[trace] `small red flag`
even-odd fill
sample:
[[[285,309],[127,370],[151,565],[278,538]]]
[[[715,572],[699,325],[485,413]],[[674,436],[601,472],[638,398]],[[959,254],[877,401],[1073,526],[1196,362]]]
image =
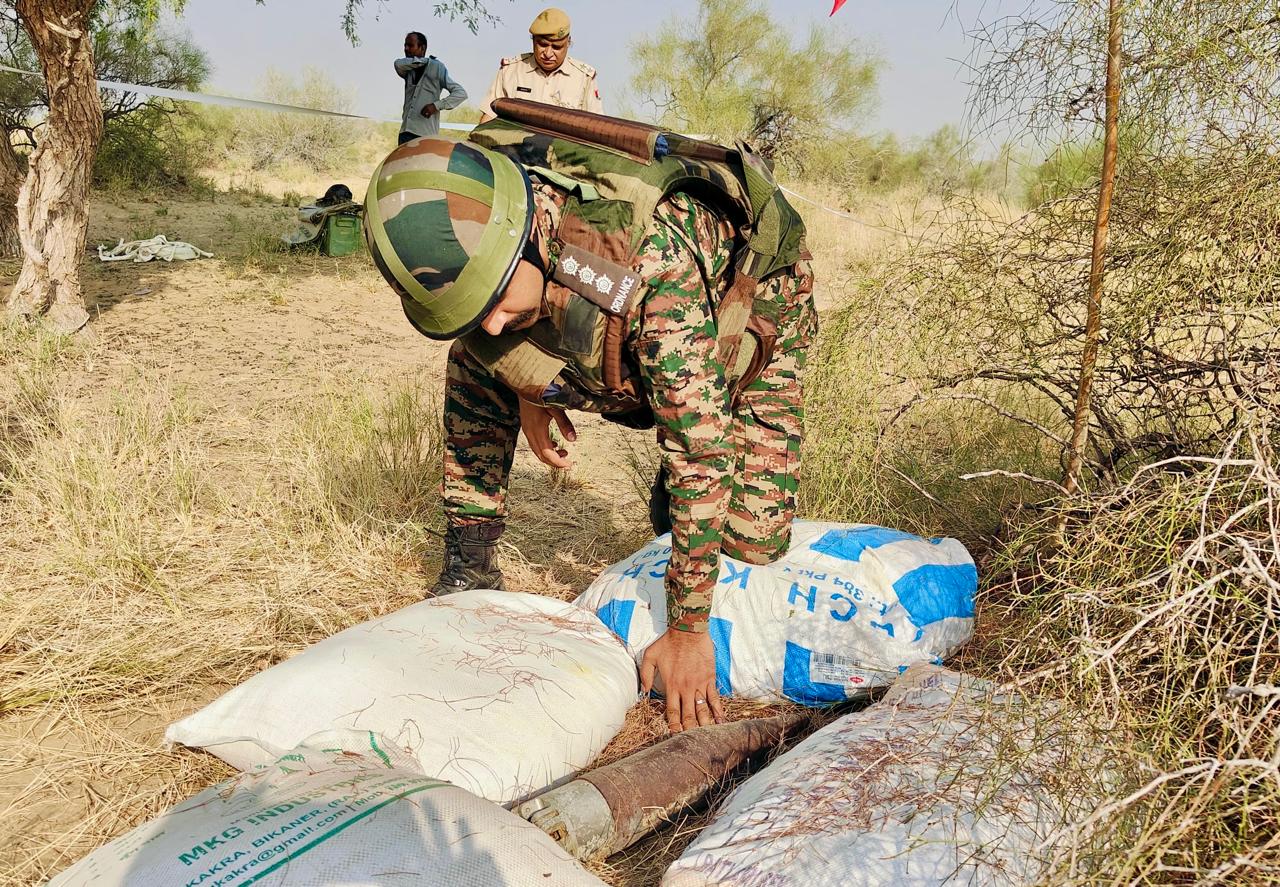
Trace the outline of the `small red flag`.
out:
[[[834,15],[845,4],[846,0],[834,0],[834,5],[829,17]]]

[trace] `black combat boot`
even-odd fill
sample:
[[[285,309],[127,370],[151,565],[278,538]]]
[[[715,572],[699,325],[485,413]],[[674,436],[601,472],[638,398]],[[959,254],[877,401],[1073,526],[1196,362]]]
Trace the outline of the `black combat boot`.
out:
[[[505,590],[502,574],[496,564],[496,542],[506,527],[502,521],[487,521],[483,523],[459,526],[450,525],[446,530],[444,561],[441,574],[425,597],[432,597],[474,589],[490,589]]]

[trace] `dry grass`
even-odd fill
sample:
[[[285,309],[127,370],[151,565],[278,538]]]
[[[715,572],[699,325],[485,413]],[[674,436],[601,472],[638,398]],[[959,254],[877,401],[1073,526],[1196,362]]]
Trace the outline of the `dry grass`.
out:
[[[230,418],[164,381],[138,373],[104,401],[76,397],[76,380],[102,357],[94,346],[77,346],[11,327],[3,335],[4,433],[0,443],[0,666],[0,712],[7,744],[0,780],[13,794],[0,809],[0,869],[9,883],[25,883],[48,876],[109,837],[156,813],[219,769],[199,756],[159,754],[156,717],[132,733],[115,728],[139,713],[174,704],[186,710],[321,637],[417,599],[424,579],[428,498],[440,460],[435,407],[412,382],[380,401],[358,388],[336,388],[303,405],[279,425]],[[73,830],[64,831],[56,793],[83,792]]]
[[[886,195],[842,195],[826,189],[800,185],[795,188],[806,197],[857,216],[866,225],[843,220],[803,203],[825,311],[817,344],[810,354],[806,380],[806,436],[800,502],[802,513],[822,519],[877,523],[927,535],[946,534],[958,537],[979,554],[996,544],[1003,513],[1027,501],[1043,499],[1044,491],[1033,483],[962,479],[967,475],[998,467],[1038,476],[1055,471],[1057,450],[1045,436],[1020,420],[1026,415],[1054,424],[1054,415],[1025,390],[995,391],[966,399],[937,393],[933,379],[986,358],[994,344],[976,333],[969,316],[945,316],[915,277],[916,256],[942,249],[938,244],[962,217],[976,226],[981,218],[995,229],[1012,216],[1011,208],[992,197],[973,194],[968,202],[946,202],[917,188],[903,188]],[[939,349],[940,326],[946,326],[947,349]]]
[[[896,252],[905,242],[904,235],[917,235],[938,210],[937,202],[925,197],[915,189],[905,189],[886,195],[852,197],[831,187],[795,182],[786,185],[803,199],[791,200],[806,224],[808,246],[814,257],[815,281],[815,297],[821,309],[847,304],[862,284],[864,273],[884,256]],[[856,217],[861,223],[841,218],[823,210],[815,203]]]
[[[379,396],[337,381],[271,424],[230,417],[174,385],[137,372],[108,404],[77,396],[76,378],[103,356],[101,346],[53,338],[13,326],[4,333],[5,399],[0,525],[3,541],[0,635],[0,783],[7,796],[0,810],[0,883],[25,885],[48,877],[85,853],[229,773],[215,758],[187,751],[161,752],[156,743],[164,724],[316,640],[416,599],[432,568],[421,557],[434,551],[439,454],[437,405],[413,382]],[[502,549],[511,584],[568,599],[606,563],[647,536],[641,522],[618,531],[605,505],[588,496],[566,503],[564,493],[583,484],[572,474],[536,490],[519,508],[519,534]],[[601,761],[616,760],[667,735],[659,703],[637,706]],[[777,708],[731,701],[731,718],[767,716]],[[642,884],[629,862],[601,869],[619,883]],[[568,532],[600,540],[570,551],[558,543]],[[672,858],[683,843],[671,843],[665,853],[654,858]]]
[[[141,318],[96,342],[70,342],[12,326],[0,336],[0,885],[33,884],[228,773],[222,764],[201,754],[159,748],[164,727],[255,672],[343,628],[416,600],[438,566],[436,494],[439,448],[435,377],[406,377],[380,390],[365,375],[328,376],[311,363],[290,364],[296,396],[284,401],[245,402],[193,381],[184,354],[171,354]],[[648,540],[642,491],[606,479],[627,469],[619,441],[638,442],[643,435],[587,424],[576,470],[552,479],[518,468],[512,499],[513,518],[500,552],[510,586],[570,599],[607,565]],[[201,313],[238,299],[247,313],[290,312],[331,291],[372,288],[376,275],[361,256],[343,262],[277,250],[273,242],[287,222],[288,208],[264,194],[239,191],[191,214],[179,204],[146,202],[95,210],[103,236],[119,230],[163,230],[217,249],[220,257],[197,269],[222,295],[205,307],[177,288],[149,298],[182,299],[191,325],[226,323]],[[613,867],[630,884],[656,883],[657,864],[682,848],[684,835],[662,854],[652,848],[681,834],[679,825]],[[665,735],[659,709],[640,705],[606,754],[615,758]],[[145,275],[149,290],[188,278],[143,267],[102,274],[99,288],[133,293],[130,274]],[[250,183],[282,197],[298,183]],[[735,704],[737,717],[768,713]]]
[[[200,170],[200,175],[219,190],[254,194],[282,200],[295,205],[308,202],[323,194],[330,185],[340,182],[351,188],[357,202],[363,202],[364,193],[374,169],[396,145],[399,127],[395,124],[371,124],[359,128],[357,141],[346,150],[352,157],[341,164],[341,170],[323,171],[302,163],[279,162],[257,169],[246,158],[233,154],[223,158],[211,158],[214,164]]]
[[[160,752],[147,722],[173,712],[176,706],[136,695],[131,697],[132,711],[71,703],[43,707],[32,714],[6,716],[4,737],[0,744],[0,830],[6,843],[0,854],[0,882],[9,885],[41,883],[88,851],[232,774],[232,769],[211,755]]]
[[[1056,419],[1022,391],[998,391],[968,399],[934,392],[928,379],[950,362],[960,362],[989,348],[988,343],[972,338],[964,347],[941,355],[931,347],[931,326],[926,316],[901,291],[890,259],[862,278],[863,288],[823,318],[822,334],[810,357],[806,386],[806,436],[800,502],[802,513],[828,520],[876,523],[926,535],[945,534],[958,537],[979,554],[998,544],[1002,515],[1024,503],[1042,500],[1045,491],[1033,482],[964,478],[996,467],[1042,477],[1056,472],[1057,450],[1049,439],[1010,413],[1009,407],[1052,424]]]
[[[437,567],[438,405],[424,391],[437,388],[438,378],[393,369],[389,386],[364,373],[328,374],[319,363],[288,363],[291,398],[229,403],[215,385],[192,384],[188,353],[147,340],[175,332],[121,310],[117,327],[97,343],[68,342],[16,327],[0,333],[0,885],[34,884],[228,772],[204,754],[160,749],[162,728],[255,672],[340,629],[415,601]],[[644,436],[586,423],[578,469],[553,479],[517,466],[511,527],[500,548],[510,586],[570,599],[607,565],[648,539],[642,489],[628,489],[624,442]],[[201,245],[222,245],[219,259],[191,271],[131,269],[208,336],[228,320],[216,312],[231,302],[264,321],[308,309],[329,314],[324,330],[347,328],[335,293],[376,291],[377,277],[363,258],[340,262],[273,248],[288,209],[259,194],[223,195],[188,239]],[[810,231],[837,299],[853,269],[868,269],[894,238],[868,238],[847,223],[813,214]],[[653,884],[703,820],[690,814],[610,864],[607,877],[619,884]],[[604,757],[609,761],[665,735],[658,706],[639,705]],[[144,203],[100,216],[111,230],[125,223],[187,233],[182,210]],[[196,269],[216,293],[209,306],[187,289]],[[127,294],[139,288],[118,268],[105,282]],[[733,717],[767,715],[769,709],[733,704]],[[877,222],[913,216],[884,206]],[[864,520],[892,518],[869,507]],[[359,335],[386,336],[372,325]],[[234,327],[225,344],[239,348]]]
[[[1085,502],[1068,503],[1026,526],[1009,549],[1008,580],[990,591],[985,614],[1003,629],[970,652],[971,664],[997,667],[1026,687],[1074,702],[1063,716],[1085,721],[1123,779],[1098,811],[1076,823],[1058,856],[1053,885],[1154,883],[1275,884],[1280,877],[1280,570],[1280,465],[1264,424],[1236,435],[1218,457],[1170,460],[1145,467],[1119,488]],[[1067,519],[1067,530],[1059,540],[1057,522]]]

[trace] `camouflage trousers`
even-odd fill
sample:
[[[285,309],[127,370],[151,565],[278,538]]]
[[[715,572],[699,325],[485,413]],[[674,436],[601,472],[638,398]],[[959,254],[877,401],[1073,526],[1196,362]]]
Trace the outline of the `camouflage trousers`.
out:
[[[753,564],[771,563],[787,551],[800,476],[804,413],[801,374],[818,323],[811,298],[812,274],[807,262],[801,262],[796,274],[780,276],[768,284],[781,309],[774,358],[735,401],[731,427],[734,460],[731,493],[721,531],[720,551],[727,556]],[[448,356],[444,409],[445,444],[443,490],[444,511],[450,523],[463,524],[506,518],[508,482],[519,431],[519,400],[455,340]]]
[[[774,302],[781,307],[774,356],[755,381],[745,388],[736,400],[731,430],[736,456],[731,495],[722,531],[721,552],[729,557],[752,564],[767,564],[781,557],[789,547],[800,476],[804,418],[802,375],[810,346],[817,330],[817,318],[812,299],[813,275],[808,260],[798,263],[796,273],[778,276],[768,283]]]
[[[489,370],[473,358],[460,340],[455,340],[448,355],[443,416],[445,436],[442,494],[445,514],[450,524],[458,525],[507,518],[506,498],[509,478],[520,428],[518,399],[514,392],[496,380]]]

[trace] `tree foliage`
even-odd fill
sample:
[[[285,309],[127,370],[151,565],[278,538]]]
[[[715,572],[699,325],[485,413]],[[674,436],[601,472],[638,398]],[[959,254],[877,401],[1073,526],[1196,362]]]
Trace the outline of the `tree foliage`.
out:
[[[497,24],[500,20],[489,8],[489,0],[438,0],[432,4],[432,14],[437,18],[446,17],[451,20],[462,20],[472,33],[477,33],[481,24]],[[342,30],[352,44],[359,44],[359,25],[360,17],[366,5],[366,0],[345,0],[341,21]],[[390,0],[376,0],[378,9],[387,4]],[[264,5],[268,0],[255,0],[260,5]]]
[[[1158,141],[1145,143],[1146,154],[1166,153],[1239,135],[1280,137],[1280,77],[1280,4],[1273,0],[1204,0],[1194,3],[1128,1],[1125,5],[1125,90],[1122,120],[1130,130],[1141,130]],[[1009,17],[980,32],[972,64],[978,69],[974,96],[981,120],[991,123],[1013,121],[1018,127],[1056,141],[1065,134],[1091,136],[1101,119],[1103,94],[1097,47],[1105,44],[1105,29],[1096,0],[1073,3],[1051,0],[1032,18]]]
[[[785,24],[772,18],[760,0],[700,0],[694,17],[673,19],[631,47],[635,69],[631,88],[665,126],[726,141],[744,137],[766,156],[781,161],[798,161],[804,144],[826,138],[843,127],[856,127],[859,115],[872,107],[880,63],[869,51],[835,28],[814,26],[802,41],[794,41]]]
[[[1280,202],[1280,4],[1275,0],[1204,0],[1195,4],[1129,3],[1125,7],[1126,83],[1120,107],[1119,176],[1111,227],[1112,254],[1099,382],[1095,404],[1096,466],[1106,474],[1125,458],[1215,452],[1241,422],[1274,415],[1280,403],[1280,299],[1275,282],[1280,276]],[[1035,383],[1060,403],[1074,383],[1071,368],[1083,332],[1077,306],[1086,272],[1097,174],[1085,175],[1090,156],[1097,157],[1106,3],[1054,0],[1035,20],[1009,20],[986,34],[976,91],[986,120],[1018,119],[1032,134],[1072,145],[1050,158],[1036,195],[1045,201],[995,240],[978,224],[961,231],[950,262],[934,263],[936,291],[960,295],[982,279],[980,303],[1007,302],[990,332],[997,341],[1017,343],[1011,354],[989,353],[977,374]]]
[[[936,195],[975,191],[999,192],[1006,188],[1011,149],[1003,148],[992,158],[976,156],[972,141],[965,138],[958,126],[947,124],[925,136],[903,139],[891,133],[836,133],[802,144],[787,164],[803,174],[807,181],[829,184],[848,195],[869,191],[889,191],[900,188],[919,188]]]
[[[132,187],[180,184],[188,179],[192,156],[184,123],[192,111],[184,104],[127,90],[100,90],[104,124],[102,140],[93,175],[97,183]],[[205,53],[184,35],[155,29],[152,13],[104,5],[95,17],[93,44],[95,73],[98,79],[172,89],[196,90],[209,74],[209,64]],[[38,133],[47,121],[48,95],[42,79],[7,73],[0,75],[0,125],[15,147],[28,152],[36,146]],[[0,63],[24,70],[36,70],[39,64],[27,35],[16,20],[7,19],[0,23]]]
[[[209,76],[209,64],[206,54],[186,36],[155,29],[150,18],[122,8],[104,8],[96,18],[93,38],[95,67],[97,79],[172,89],[196,89]],[[0,124],[19,147],[30,149],[36,145],[36,130],[43,124],[48,105],[47,90],[42,79],[7,73],[0,74]],[[104,122],[109,132],[114,122],[136,112],[146,104],[165,113],[174,113],[179,108],[173,102],[151,98],[136,92],[103,89],[102,96]],[[24,70],[37,70],[39,65],[29,40],[16,19],[6,18],[0,25],[0,63]]]

